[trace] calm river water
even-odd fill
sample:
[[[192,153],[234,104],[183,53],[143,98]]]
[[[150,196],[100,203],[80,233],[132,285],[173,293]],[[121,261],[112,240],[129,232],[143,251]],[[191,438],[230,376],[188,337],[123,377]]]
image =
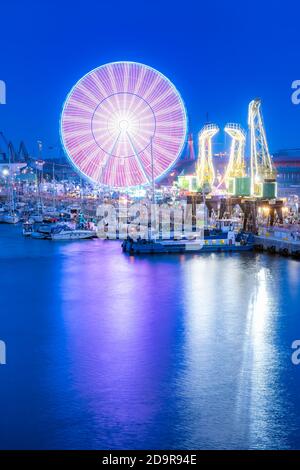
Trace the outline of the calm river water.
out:
[[[169,255],[134,258],[122,253],[119,242],[95,240],[64,243],[25,239],[20,235],[20,228],[1,225],[0,233],[0,339],[5,341],[7,349],[7,364],[0,367],[0,449],[39,449],[213,449],[300,448],[300,368],[291,363],[291,343],[300,337],[300,261],[261,254],[239,254]]]

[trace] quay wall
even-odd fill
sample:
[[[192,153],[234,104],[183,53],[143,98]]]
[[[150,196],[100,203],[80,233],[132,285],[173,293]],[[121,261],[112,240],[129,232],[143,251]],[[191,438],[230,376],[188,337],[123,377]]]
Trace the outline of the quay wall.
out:
[[[267,228],[259,229],[258,234],[254,236],[254,245],[256,250],[266,251],[270,253],[274,253],[280,254],[284,256],[292,256],[300,259],[300,233],[296,229],[290,230],[286,230],[274,227],[276,228],[269,229]]]

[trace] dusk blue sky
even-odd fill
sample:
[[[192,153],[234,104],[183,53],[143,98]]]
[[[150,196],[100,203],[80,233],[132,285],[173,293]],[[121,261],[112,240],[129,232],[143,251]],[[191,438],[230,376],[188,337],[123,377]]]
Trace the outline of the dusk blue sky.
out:
[[[17,145],[23,138],[30,152],[37,151],[36,140],[44,141],[45,157],[49,153],[46,147],[59,145],[59,118],[64,99],[71,88],[85,73],[98,66],[111,61],[126,60],[142,62],[159,70],[171,80],[180,92],[187,108],[190,131],[196,132],[205,124],[207,112],[210,120],[223,127],[228,122],[239,122],[246,127],[248,102],[257,96],[263,99],[263,111],[271,152],[284,148],[300,147],[300,107],[291,103],[291,83],[300,77],[300,3],[295,1],[192,1],[146,0],[74,1],[26,1],[2,0],[0,10],[0,78],[7,83],[7,104],[0,107],[0,129]],[[220,148],[224,139],[221,133],[217,140]]]

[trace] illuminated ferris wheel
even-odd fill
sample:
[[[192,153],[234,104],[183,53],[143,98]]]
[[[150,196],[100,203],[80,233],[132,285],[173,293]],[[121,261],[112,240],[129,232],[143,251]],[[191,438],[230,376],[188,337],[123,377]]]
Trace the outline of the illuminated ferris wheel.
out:
[[[71,161],[80,172],[94,182],[116,188],[124,188],[132,186],[145,185],[167,173],[176,161],[184,146],[187,128],[186,112],[182,99],[173,84],[163,75],[149,66],[132,62],[115,62],[97,68],[85,75],[73,88],[68,96],[64,105],[61,120],[61,135],[64,148]]]

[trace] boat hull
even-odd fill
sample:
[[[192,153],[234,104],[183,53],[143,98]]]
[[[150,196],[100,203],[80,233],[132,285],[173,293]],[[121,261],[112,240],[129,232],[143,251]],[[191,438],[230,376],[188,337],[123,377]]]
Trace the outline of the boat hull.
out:
[[[17,216],[5,215],[0,217],[0,223],[11,224],[16,224],[20,222],[20,218]]]
[[[183,253],[188,254],[217,253],[228,252],[226,253],[239,252],[246,252],[254,250],[254,244],[250,242],[246,244],[207,245],[200,243],[171,243],[165,244],[158,242],[147,242],[143,243],[125,240],[122,245],[123,251],[132,254],[162,254]]]
[[[36,231],[35,233],[35,231],[33,232],[29,235],[26,236],[31,236],[31,238],[36,239],[49,239],[49,235],[48,235],[45,233],[40,232]]]
[[[68,231],[59,233],[54,233],[50,234],[50,239],[54,241],[68,241],[84,239],[89,239],[94,238],[95,235],[94,232],[86,230],[76,230],[72,231]]]

